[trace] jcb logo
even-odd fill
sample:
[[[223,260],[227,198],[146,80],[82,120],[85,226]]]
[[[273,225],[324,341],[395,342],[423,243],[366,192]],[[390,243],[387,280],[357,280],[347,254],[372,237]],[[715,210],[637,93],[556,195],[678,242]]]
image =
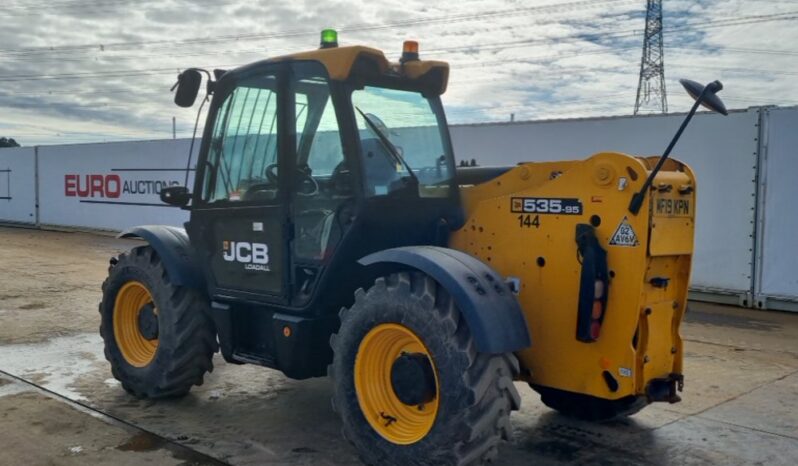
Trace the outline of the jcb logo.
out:
[[[232,262],[237,262],[246,264],[245,269],[252,270],[269,271],[267,266],[269,262],[268,245],[264,243],[259,243],[228,241],[223,241],[223,257],[225,261]]]

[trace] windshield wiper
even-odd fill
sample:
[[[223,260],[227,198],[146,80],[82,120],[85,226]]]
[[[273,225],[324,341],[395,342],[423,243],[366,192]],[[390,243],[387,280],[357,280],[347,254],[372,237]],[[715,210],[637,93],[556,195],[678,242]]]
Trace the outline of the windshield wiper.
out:
[[[405,167],[417,186],[421,184],[420,183],[415,173],[397,149],[384,133],[379,128],[373,120],[358,107],[356,105],[356,109],[364,119],[369,128],[377,135],[380,141],[395,161]]]

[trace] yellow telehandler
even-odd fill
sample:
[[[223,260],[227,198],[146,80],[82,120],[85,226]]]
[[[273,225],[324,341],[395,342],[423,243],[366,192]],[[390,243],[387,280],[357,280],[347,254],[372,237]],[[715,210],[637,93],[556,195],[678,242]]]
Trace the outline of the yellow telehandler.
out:
[[[319,50],[265,60],[227,71],[188,69],[177,78],[175,102],[185,108],[194,104],[205,72],[209,108],[193,185],[164,188],[160,199],[191,212],[185,228],[142,225],[121,234],[147,242],[112,260],[99,308],[106,357],[125,390],[140,398],[183,396],[212,369],[212,357],[218,350],[227,363],[266,365],[297,379],[329,375],[334,379],[333,408],[340,415],[344,434],[368,465],[480,465],[496,458],[499,442],[510,435],[509,416],[521,404],[516,381],[527,382],[548,406],[568,416],[598,420],[633,414],[653,401],[678,402],[683,382],[680,325],[685,309],[693,246],[696,182],[691,168],[667,156],[700,104],[725,114],[717,81],[704,86],[688,80],[681,82],[697,101],[663,156],[648,158],[604,151],[579,161],[522,164],[500,168],[456,166],[441,97],[446,89],[449,69],[445,62],[420,60],[417,42],[406,41],[400,61],[391,63],[379,50],[362,46],[338,47],[336,32],[325,29]]]

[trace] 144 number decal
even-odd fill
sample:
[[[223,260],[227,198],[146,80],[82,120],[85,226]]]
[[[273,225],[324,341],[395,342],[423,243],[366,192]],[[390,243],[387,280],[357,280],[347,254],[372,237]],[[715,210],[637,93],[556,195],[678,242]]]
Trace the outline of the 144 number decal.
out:
[[[539,215],[534,216],[528,214],[524,215],[518,215],[519,226],[523,228],[523,227],[530,228],[534,227],[536,228],[540,228],[540,222]]]
[[[574,215],[582,215],[582,205],[581,200],[574,198],[533,198],[529,197],[521,198],[516,197],[511,199],[511,212],[516,213]]]

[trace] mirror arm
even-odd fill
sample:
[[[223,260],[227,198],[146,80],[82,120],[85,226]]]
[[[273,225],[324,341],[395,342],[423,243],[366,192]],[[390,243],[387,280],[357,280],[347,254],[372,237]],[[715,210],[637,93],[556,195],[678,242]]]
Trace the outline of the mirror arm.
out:
[[[201,103],[196,116],[195,123],[193,131],[189,150],[189,154],[187,163],[186,167],[184,185],[188,189],[188,182],[192,159],[193,157],[193,151],[195,143],[196,135],[198,128],[198,124],[201,114],[203,108],[205,104],[209,100],[209,96],[207,92],[205,97]]]
[[[695,101],[690,111],[687,115],[663,154],[659,159],[654,168],[646,179],[640,190],[633,195],[628,208],[629,212],[634,215],[638,214],[646,195],[649,190],[653,180],[662,167],[669,156],[674,146],[681,136],[684,130],[691,120],[709,90],[709,86],[707,86]]]

